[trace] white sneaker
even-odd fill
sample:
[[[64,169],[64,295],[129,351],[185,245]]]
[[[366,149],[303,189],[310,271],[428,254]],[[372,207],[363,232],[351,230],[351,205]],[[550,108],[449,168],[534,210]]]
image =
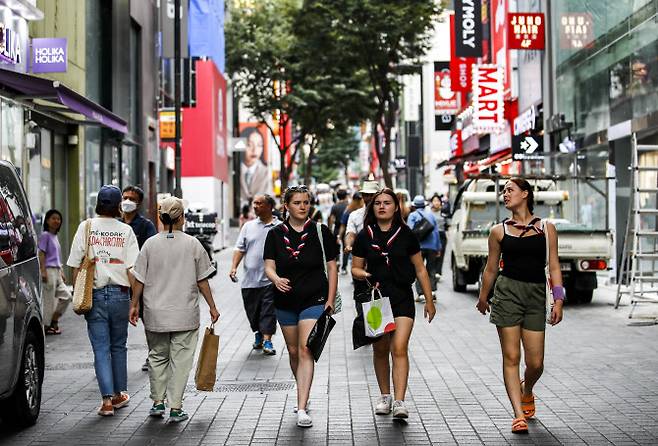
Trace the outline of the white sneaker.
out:
[[[393,402],[392,410],[394,419],[395,418],[401,419],[405,419],[408,418],[409,414],[408,410],[405,405],[404,402],[405,401],[397,400]]]
[[[312,426],[312,420],[305,410],[299,410],[297,413],[297,425],[298,427],[307,428]]]
[[[307,401],[306,406],[306,411],[307,413],[310,412],[310,406],[311,402],[310,397]],[[293,413],[298,413],[298,407],[296,404],[293,409]]]
[[[386,415],[390,414],[391,410],[392,399],[391,395],[382,395],[379,401],[376,405],[375,410],[376,415]]]

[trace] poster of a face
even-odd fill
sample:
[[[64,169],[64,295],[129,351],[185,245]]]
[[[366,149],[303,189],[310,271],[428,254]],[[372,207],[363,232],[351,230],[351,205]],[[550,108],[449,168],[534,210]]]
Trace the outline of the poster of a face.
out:
[[[250,202],[254,196],[260,193],[271,193],[272,188],[270,175],[267,165],[267,130],[265,126],[254,123],[242,123],[240,126],[240,137],[245,139],[246,148],[242,156],[240,170],[240,201],[244,204]]]

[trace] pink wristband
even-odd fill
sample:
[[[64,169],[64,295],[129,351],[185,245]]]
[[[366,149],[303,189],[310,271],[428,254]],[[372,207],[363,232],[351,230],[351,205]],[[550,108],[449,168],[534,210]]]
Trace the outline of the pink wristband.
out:
[[[552,288],[553,298],[555,300],[564,300],[565,298],[565,290],[563,286],[555,286]]]

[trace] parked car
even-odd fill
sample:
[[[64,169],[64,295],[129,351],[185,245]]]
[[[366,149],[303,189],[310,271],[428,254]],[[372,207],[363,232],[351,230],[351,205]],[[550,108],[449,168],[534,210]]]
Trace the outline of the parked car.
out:
[[[41,284],[37,251],[37,241],[31,211],[15,168],[10,162],[0,161],[0,417],[5,424],[15,428],[25,427],[34,424],[37,420],[40,410],[44,369],[44,334],[42,322],[41,293]]]

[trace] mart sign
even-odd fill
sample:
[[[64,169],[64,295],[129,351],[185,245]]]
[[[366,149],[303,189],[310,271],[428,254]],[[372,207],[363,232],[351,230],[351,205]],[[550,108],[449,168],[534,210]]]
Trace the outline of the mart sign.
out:
[[[509,49],[530,50],[543,50],[545,47],[545,22],[543,13],[507,13],[508,45]]]
[[[476,133],[490,133],[502,130],[504,125],[503,69],[499,65],[483,64],[483,65],[473,65],[473,105],[474,109],[473,122],[474,129]]]

